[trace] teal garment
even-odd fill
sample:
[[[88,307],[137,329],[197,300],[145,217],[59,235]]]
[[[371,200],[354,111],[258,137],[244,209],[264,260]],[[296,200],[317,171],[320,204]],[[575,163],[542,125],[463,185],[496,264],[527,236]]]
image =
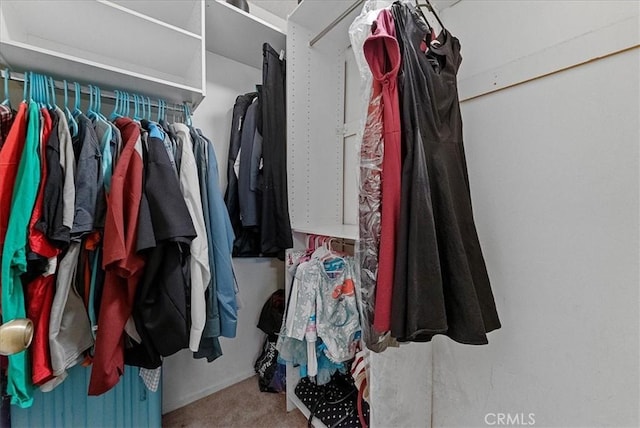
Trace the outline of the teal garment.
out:
[[[214,256],[214,251],[213,232],[211,225],[209,192],[207,172],[207,142],[197,134],[194,128],[189,127],[193,143],[194,156],[196,161],[200,186],[200,190],[208,245],[208,254],[211,277],[205,293],[206,307],[206,321],[198,351],[194,353],[194,358],[206,358],[210,362],[223,355],[222,350],[218,338],[221,334],[221,328],[219,311],[217,299],[216,282],[216,268]]]
[[[99,142],[99,147],[102,155],[101,160],[101,164],[104,187],[107,193],[110,191],[112,171],[113,167],[113,159],[111,143],[113,136],[113,131],[110,123],[103,119],[97,116],[92,118],[92,120]]]
[[[99,148],[102,155],[101,160],[101,166],[103,177],[103,184],[107,196],[110,191],[114,157],[112,151],[115,138],[113,127],[111,123],[99,117],[96,116],[92,119],[95,131],[99,141]],[[92,334],[95,340],[97,329],[97,317],[95,307],[95,298],[97,283],[97,272],[101,268],[100,263],[102,259],[101,254],[101,250],[102,246],[99,246],[93,253],[91,257],[91,271],[89,299],[87,309],[88,314],[91,325]]]
[[[2,253],[1,278],[2,286],[2,309],[4,322],[19,318],[26,318],[26,314],[24,293],[20,277],[26,270],[27,265],[26,254],[28,225],[36,200],[41,174],[39,151],[40,141],[40,114],[38,106],[35,102],[30,102],[28,108],[27,129],[24,149],[22,153],[17,173],[5,243]],[[7,393],[11,396],[11,403],[24,408],[30,407],[33,403],[30,359],[26,350],[9,356]]]
[[[232,251],[235,238],[233,230],[219,184],[218,164],[213,144],[198,131],[203,140],[206,141],[207,157],[207,177],[208,199],[210,218],[210,227],[214,251],[215,279],[220,321],[221,336],[231,338],[236,337],[237,323],[237,287],[232,260]]]

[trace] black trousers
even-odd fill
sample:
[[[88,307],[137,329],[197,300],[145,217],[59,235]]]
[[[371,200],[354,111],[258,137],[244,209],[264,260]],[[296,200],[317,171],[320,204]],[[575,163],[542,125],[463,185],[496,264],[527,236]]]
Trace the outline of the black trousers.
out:
[[[279,54],[267,43],[263,43],[262,117],[263,155],[263,188],[261,246],[263,254],[276,254],[284,256],[284,249],[293,247],[288,206],[286,166],[286,121],[285,82],[286,66],[285,61],[279,58]]]

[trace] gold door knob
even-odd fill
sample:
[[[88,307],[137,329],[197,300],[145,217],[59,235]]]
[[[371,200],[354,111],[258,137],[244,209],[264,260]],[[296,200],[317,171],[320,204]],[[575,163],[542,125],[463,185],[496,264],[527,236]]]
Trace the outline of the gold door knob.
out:
[[[33,336],[33,324],[31,320],[27,319],[14,319],[0,326],[0,355],[11,355],[23,351],[30,346]]]

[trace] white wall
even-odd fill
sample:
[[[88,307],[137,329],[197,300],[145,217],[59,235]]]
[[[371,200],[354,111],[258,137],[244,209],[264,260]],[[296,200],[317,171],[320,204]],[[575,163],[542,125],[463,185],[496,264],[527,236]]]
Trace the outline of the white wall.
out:
[[[212,363],[208,363],[204,360],[194,360],[191,352],[185,350],[165,360],[163,371],[163,413],[173,410],[253,375],[253,364],[260,351],[264,335],[256,326],[262,306],[270,294],[283,284],[283,263],[276,260],[266,259],[233,259],[240,291],[240,295],[243,306],[239,311],[237,335],[235,339],[220,338],[224,355]],[[214,143],[220,171],[222,188],[226,189],[226,162],[228,150],[232,109],[237,95],[255,90],[255,84],[261,82],[261,70],[253,68],[211,53],[207,53],[207,96],[194,114],[193,123],[203,131]]]
[[[497,417],[487,413],[506,413],[519,418],[520,425],[530,424],[529,413],[534,413],[535,425],[547,427],[637,427],[639,423],[639,270],[639,101],[640,51],[638,47],[518,86],[462,103],[466,151],[476,220],[503,328],[491,334],[488,347],[461,346],[441,337],[434,342],[433,426],[484,426],[497,423]],[[462,79],[493,69],[497,77],[527,57],[540,60],[562,42],[583,39],[605,27],[615,35],[616,23],[634,18],[636,27],[634,45],[638,45],[638,2],[507,2],[463,1],[442,14],[445,24],[461,39],[463,60]],[[606,38],[601,45],[615,46],[617,40]],[[551,58],[552,65],[563,62],[563,58]]]
[[[429,345],[408,345],[372,357],[372,427],[474,427],[489,426],[596,427],[636,427],[640,425],[639,233],[640,57],[640,3],[629,1],[462,1],[441,14],[445,26],[461,40],[463,61],[459,77],[465,144],[475,218],[503,328],[490,334],[488,346],[464,346],[439,336]]]

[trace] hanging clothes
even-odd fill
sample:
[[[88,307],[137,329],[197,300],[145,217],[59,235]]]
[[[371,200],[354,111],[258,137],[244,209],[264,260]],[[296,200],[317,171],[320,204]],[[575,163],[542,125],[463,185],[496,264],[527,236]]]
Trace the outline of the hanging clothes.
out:
[[[262,167],[261,163],[262,149],[262,137],[257,125],[262,122],[261,97],[261,86],[257,85],[258,92],[246,94],[238,100],[234,108],[237,117],[233,120],[238,122],[238,129],[232,129],[231,144],[229,151],[229,180],[226,195],[226,203],[228,211],[234,225],[234,233],[236,237],[234,244],[234,256],[243,257],[258,257],[263,255],[260,243],[262,208]]]
[[[27,128],[27,112],[29,104],[25,102],[20,104],[13,124],[5,140],[5,144],[0,151],[0,245],[4,246],[11,209],[12,200],[18,167],[25,143]]]
[[[242,224],[240,218],[240,209],[238,185],[238,176],[235,170],[235,165],[239,155],[242,141],[242,131],[245,120],[246,111],[253,101],[258,96],[257,92],[251,92],[237,97],[233,109],[230,140],[227,164],[227,188],[225,192],[224,198],[235,236],[239,239],[242,228]],[[235,256],[241,256],[249,251],[243,249],[243,245],[238,245],[237,250],[233,251]]]
[[[73,365],[92,366],[88,395],[101,395],[117,384],[126,364],[139,365],[141,378],[151,391],[158,388],[162,358],[189,347],[196,357],[212,361],[222,354],[219,337],[236,337],[238,293],[231,257],[234,234],[219,185],[217,161],[213,145],[199,129],[179,123],[151,122],[150,110],[132,119],[121,116],[129,113],[119,107],[113,111],[114,124],[101,115],[98,101],[90,103],[86,116],[76,107],[73,114],[52,105],[43,88],[51,79],[31,73],[28,81],[38,87],[34,98],[21,104],[0,153],[0,220],[2,307],[4,321],[28,316],[34,322],[34,338],[30,349],[8,358],[8,390],[13,404],[30,407],[33,385],[48,393],[62,383]],[[184,106],[184,119],[190,123],[188,107]]]
[[[199,128],[197,133],[203,143],[206,150],[206,176],[207,198],[209,217],[207,228],[209,243],[209,254],[212,266],[215,266],[212,283],[215,283],[215,288],[210,288],[207,297],[207,324],[205,328],[204,338],[213,338],[220,336],[231,338],[236,337],[238,307],[237,302],[237,286],[231,256],[233,248],[234,238],[233,229],[227,212],[219,185],[219,177],[217,159],[212,142],[206,138]],[[201,348],[195,356],[199,358],[205,356],[209,362],[218,357],[221,352],[215,340],[208,339],[208,344],[201,343]]]
[[[240,166],[238,180],[238,187],[240,211],[240,218],[243,228],[254,228],[259,229],[261,223],[260,219],[259,208],[261,204],[262,191],[257,184],[257,177],[260,173],[260,164],[259,160],[261,156],[262,137],[257,128],[257,123],[258,117],[261,113],[258,107],[258,98],[256,98],[247,110],[242,130],[240,158]]]
[[[205,138],[199,129],[199,133],[207,143],[207,183],[209,187],[209,198],[211,218],[211,232],[214,250],[213,254],[216,268],[215,272],[217,285],[216,289],[217,301],[219,306],[220,322],[220,333],[222,337],[232,338],[236,337],[238,318],[237,312],[240,307],[238,296],[238,288],[231,256],[234,239],[233,231],[230,220],[225,208],[218,181],[218,165],[213,143]]]
[[[354,280],[353,271],[355,267],[352,257],[330,257],[322,259],[313,256],[308,260],[302,255],[290,260],[290,271],[294,271],[294,278],[276,347],[282,359],[295,365],[301,365],[301,376],[317,377],[318,383],[327,383],[336,370],[346,371],[345,363],[354,357],[355,343],[360,337],[360,321],[355,289],[359,285]]]
[[[10,211],[2,253],[1,275],[2,291],[2,310],[3,322],[26,317],[24,293],[20,277],[26,271],[27,229],[37,194],[40,180],[40,160],[39,156],[40,138],[40,112],[36,102],[30,102],[28,108],[26,134],[24,140],[16,141],[11,137],[18,137],[20,133],[10,134],[2,151],[8,150],[9,161],[15,161],[7,165],[6,174],[16,177],[12,194],[21,196],[9,199]],[[28,350],[9,356],[7,393],[12,396],[11,403],[23,407],[30,407],[33,400],[32,394],[31,373]],[[21,154],[18,150],[22,146]],[[14,162],[19,158],[19,163]]]
[[[126,352],[128,364],[149,368],[158,368],[162,364],[161,356],[169,356],[189,345],[190,316],[187,305],[190,287],[188,271],[189,265],[189,246],[196,234],[188,209],[181,192],[179,183],[163,142],[165,135],[155,124],[143,122],[149,129],[145,162],[145,185],[151,216],[155,246],[146,253],[147,261],[142,279],[137,293],[133,312],[136,328],[142,339],[141,344],[134,345]]]
[[[190,126],[190,133],[194,146],[193,146],[200,187],[200,193],[203,209],[203,217],[207,234],[207,254],[209,262],[210,272],[210,280],[205,289],[205,299],[206,309],[205,324],[198,349],[194,354],[194,358],[206,358],[210,362],[218,358],[222,355],[222,350],[218,338],[220,335],[220,323],[219,308],[217,302],[217,293],[216,268],[214,256],[213,239],[211,227],[211,203],[213,198],[212,191],[208,184],[207,146],[208,142],[204,140],[194,128]]]
[[[12,109],[10,105],[4,104],[0,104],[0,150],[5,142],[12,125],[15,116],[15,112]]]
[[[144,259],[136,250],[138,217],[142,195],[143,154],[140,127],[129,118],[118,118],[115,122],[122,134],[124,146],[113,173],[104,232],[104,242],[103,265],[106,275],[99,316],[94,358],[89,387],[89,395],[99,395],[111,389],[118,381],[124,370],[124,326],[131,315],[137,287],[143,271]]]
[[[401,63],[399,47],[396,38],[393,17],[389,9],[383,9],[372,26],[372,33],[364,43],[363,50],[374,78],[374,94],[380,93],[382,98],[383,154],[381,177],[381,204],[379,266],[378,270],[373,325],[375,331],[382,333],[390,331],[393,282],[394,278],[396,238],[400,211],[401,173],[401,135],[397,77]]]
[[[41,108],[42,125],[39,152],[41,178],[34,207],[32,211],[28,229],[28,239],[27,268],[22,277],[25,293],[26,313],[28,318],[32,320],[34,327],[33,337],[31,346],[32,366],[32,381],[34,385],[40,385],[53,377],[49,352],[49,319],[54,292],[54,274],[57,262],[56,257],[59,252],[48,240],[43,232],[36,228],[36,224],[41,217],[44,209],[44,193],[47,177],[49,160],[46,156],[46,150],[49,140],[57,140],[59,119],[54,110],[50,112],[45,108]],[[54,164],[58,162],[55,158]]]
[[[286,100],[285,84],[286,62],[268,43],[263,43],[262,97],[261,104],[262,116],[262,126],[261,130],[263,150],[263,178],[261,232],[261,249],[263,254],[274,254],[284,259],[284,250],[293,246],[288,204],[286,153]]]
[[[360,284],[356,290],[359,295],[360,311],[363,341],[368,348],[376,352],[382,352],[389,346],[398,346],[386,331],[376,331],[373,326],[376,303],[376,291],[378,275],[381,227],[382,175],[384,152],[383,111],[382,85],[373,83],[373,77],[364,52],[364,43],[371,35],[371,28],[381,11],[374,2],[366,2],[360,15],[354,20],[349,29],[351,44],[361,77],[362,99],[366,108],[361,114],[366,118],[361,124],[361,140],[359,150],[359,199],[358,203],[359,233],[355,255],[359,269],[355,272]]]
[[[50,391],[64,381],[67,376],[67,370],[83,361],[84,357],[83,353],[93,345],[94,341],[88,316],[82,298],[78,293],[75,286],[77,277],[79,255],[81,250],[81,243],[73,242],[59,261],[56,279],[55,292],[51,310],[49,332],[49,339],[52,373],[54,378],[42,385],[41,390]]]
[[[37,226],[55,246],[61,249],[66,247],[70,241],[70,231],[72,226],[75,201],[75,162],[71,137],[64,112],[56,107],[55,112],[57,126],[46,144],[47,177],[44,190],[43,211]]]
[[[430,341],[435,334],[444,334],[458,342],[468,344],[487,344],[486,333],[501,327],[495,305],[473,218],[462,136],[462,124],[457,94],[456,75],[461,62],[460,42],[445,29],[438,37],[438,43],[431,43],[430,29],[411,4],[396,2],[392,8],[402,59],[402,69],[399,79],[401,110],[403,156],[400,225],[397,240],[395,279],[393,291],[391,329],[393,335],[402,341]]]
[[[76,171],[75,182],[76,186],[75,197],[75,209],[74,220],[71,234],[74,239],[79,239],[93,230],[96,211],[96,206],[99,190],[102,186],[101,154],[98,140],[93,124],[89,118],[80,113],[76,117],[78,125],[78,133],[73,139],[73,144],[76,161]]]
[[[180,123],[176,123],[171,126],[182,146],[182,152],[180,172],[180,187],[195,228],[197,235],[190,243],[191,297],[191,324],[189,344],[189,349],[194,352],[198,351],[200,342],[206,321],[206,309],[205,290],[211,278],[209,262],[206,229],[204,221],[202,202],[200,195],[197,167],[193,151],[193,145],[187,125]]]

